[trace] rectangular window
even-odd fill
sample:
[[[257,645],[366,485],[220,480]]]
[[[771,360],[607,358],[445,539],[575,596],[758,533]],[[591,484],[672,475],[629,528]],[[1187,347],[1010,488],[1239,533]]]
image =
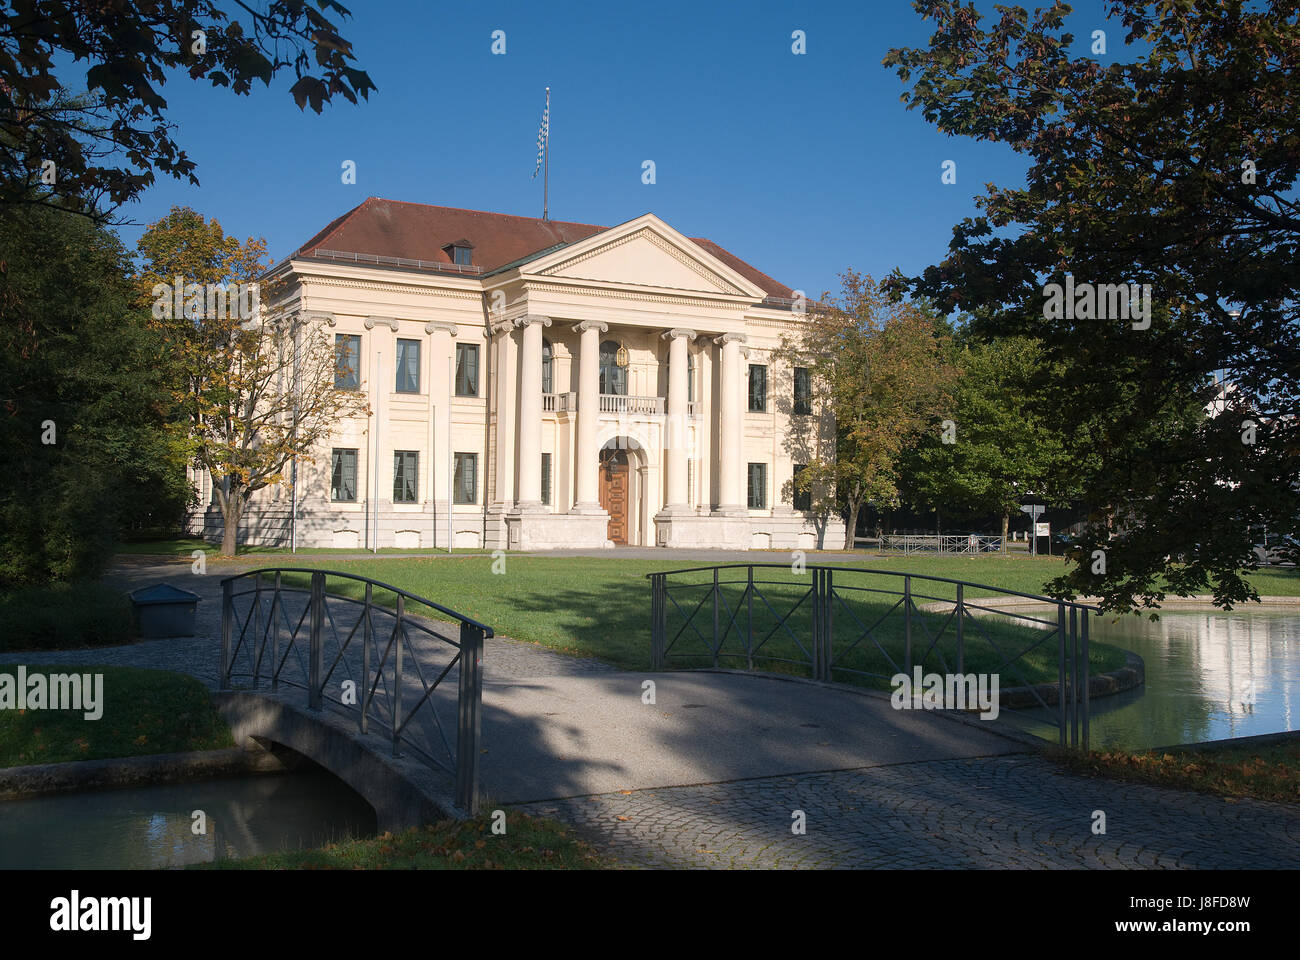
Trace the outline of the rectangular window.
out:
[[[766,463],[749,463],[748,468],[748,509],[766,509],[766,499],[767,479]]]
[[[478,455],[474,453],[455,453],[453,486],[454,486],[454,504],[475,504],[477,500],[477,467]]]
[[[418,451],[394,451],[394,476],[393,503],[417,503],[418,475]]]
[[[456,367],[455,390],[457,396],[466,397],[479,397],[478,375],[479,367],[479,349],[477,344],[456,344]]]
[[[811,388],[809,372],[807,368],[798,367],[794,369],[794,385],[793,414],[798,415],[810,415],[812,411],[811,404]]]
[[[332,454],[332,479],[331,500],[339,502],[355,502],[357,498],[357,449],[333,449]]]
[[[551,505],[552,501],[551,492],[551,479],[552,453],[541,453],[541,502],[545,505]]]
[[[359,335],[336,334],[336,356],[335,389],[344,390],[358,390],[360,383],[360,343],[361,339]]]
[[[795,484],[793,496],[793,509],[807,511],[812,509],[811,500],[811,490],[801,490]],[[806,465],[795,465],[793,477],[796,481],[803,470],[807,469]]]
[[[411,339],[397,339],[396,344],[396,377],[395,392],[419,393],[420,388],[419,378],[420,362],[420,341]]]
[[[749,364],[749,412],[764,413],[767,408],[767,365]]]

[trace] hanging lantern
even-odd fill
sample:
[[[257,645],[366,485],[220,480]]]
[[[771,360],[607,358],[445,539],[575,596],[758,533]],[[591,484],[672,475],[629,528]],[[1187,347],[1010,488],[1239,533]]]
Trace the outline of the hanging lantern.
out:
[[[618,367],[625,368],[629,365],[629,354],[625,346],[621,344],[616,352],[615,361]]]

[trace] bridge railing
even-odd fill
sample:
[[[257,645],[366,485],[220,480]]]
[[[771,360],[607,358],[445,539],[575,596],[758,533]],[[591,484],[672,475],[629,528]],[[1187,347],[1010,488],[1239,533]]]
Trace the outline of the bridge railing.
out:
[[[752,563],[698,567],[650,574],[652,669],[683,668],[761,670],[886,689],[899,674],[968,676],[968,672],[998,677],[1000,710],[1028,724],[1048,722],[1057,727],[1060,745],[1089,748],[1090,670],[1089,615],[1096,607],[949,578],[857,567]]]
[[[425,598],[373,579],[320,569],[279,567],[250,571],[222,579],[221,689],[269,687],[275,693],[282,685],[304,690],[309,710],[329,709],[355,721],[362,735],[376,731],[390,740],[394,757],[408,754],[454,778],[456,806],[473,813],[477,809],[482,695],[481,661],[484,640],[493,636],[492,628]]]

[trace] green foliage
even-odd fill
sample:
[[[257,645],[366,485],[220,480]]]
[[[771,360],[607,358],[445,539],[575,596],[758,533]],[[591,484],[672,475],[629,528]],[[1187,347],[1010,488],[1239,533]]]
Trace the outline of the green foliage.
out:
[[[300,109],[310,106],[317,113],[337,95],[354,104],[375,89],[367,74],[355,67],[351,47],[329,15],[351,16],[337,0],[277,0],[255,5],[202,0],[125,0],[121,2],[68,4],[62,0],[15,0],[0,9],[0,208],[29,203],[71,209],[103,222],[106,209],[134,199],[155,182],[155,170],[197,185],[194,163],[175,140],[162,90],[169,79],[189,77],[246,96],[258,81],[266,85],[289,69],[297,79],[289,91]],[[53,161],[54,183],[41,179],[45,161]],[[85,64],[83,77],[75,77],[79,64]]]
[[[1042,415],[1067,442],[1066,453],[1092,510],[1073,569],[1053,582],[1053,591],[1099,595],[1108,609],[1156,605],[1166,591],[1181,595],[1212,588],[1220,605],[1254,596],[1241,570],[1254,565],[1252,527],[1300,533],[1300,273],[1294,268],[1300,235],[1295,117],[1300,109],[1300,29],[1292,3],[1253,5],[1205,0],[1109,2],[1107,12],[1127,30],[1127,47],[1114,36],[1107,55],[1083,56],[1064,23],[1072,8],[1059,2],[1030,14],[1020,7],[1002,7],[985,23],[971,3],[925,1],[914,6],[936,26],[928,48],[892,50],[884,60],[911,88],[903,99],[945,133],[1002,142],[1032,159],[1024,188],[990,187],[977,201],[984,214],[955,225],[947,258],[915,278],[891,277],[890,291],[931,296],[945,309],[981,311],[975,325],[982,337],[1035,336],[1059,375],[1038,397]],[[1151,285],[1149,327],[1119,316],[1075,317],[1047,310],[1047,283],[1063,284],[1066,274],[1083,283]],[[1216,371],[1232,386],[1217,390]]]
[[[1029,495],[1046,498],[1050,502],[1064,502],[1079,492],[1052,482],[1068,472],[1059,468],[1065,452],[1063,439],[1034,407],[1031,397],[1053,374],[1044,361],[1038,342],[1024,338],[1008,338],[991,342],[967,341],[954,348],[952,360],[961,373],[954,388],[951,431],[930,430],[901,458],[902,488],[913,505],[940,509],[947,515],[965,517],[1010,516]]]
[[[28,670],[46,673],[103,674],[103,715],[95,722],[86,722],[83,711],[54,710],[0,711],[0,767],[228,748],[236,746],[228,727],[214,707],[208,690],[196,678],[171,672],[84,664],[70,665],[41,664]],[[16,665],[3,664],[0,671],[13,674]]]
[[[129,643],[133,633],[130,602],[122,591],[97,583],[73,583],[22,589],[0,595],[0,620],[5,626],[0,636],[0,652],[33,650],[74,649]]]
[[[847,514],[845,549],[851,549],[858,512],[865,502],[892,503],[897,499],[898,460],[905,448],[947,409],[955,371],[945,358],[946,336],[927,302],[892,302],[871,277],[849,269],[841,275],[842,289],[837,297],[825,294],[796,334],[783,338],[782,350],[790,366],[809,368],[814,396],[834,427],[833,440],[827,436],[827,418],[793,418],[786,446],[794,461],[808,464],[795,486],[811,491],[822,488],[821,505],[842,508]]]
[[[129,264],[117,238],[74,214],[41,208],[14,208],[0,212],[0,438],[6,453],[6,468],[0,476],[0,585],[43,584],[50,581],[93,578],[110,559],[115,538],[131,524],[167,527],[181,517],[189,497],[179,436],[167,428],[169,400],[163,385],[160,341],[147,329],[126,276]]]
[[[144,263],[135,278],[141,297],[152,300],[151,321],[168,350],[168,386],[184,429],[186,457],[211,475],[224,524],[222,553],[234,555],[238,522],[251,497],[260,489],[284,482],[289,465],[295,458],[308,459],[341,419],[368,411],[364,393],[334,389],[338,359],[331,336],[322,323],[303,319],[283,277],[269,278],[263,240],[251,238],[243,243],[225,235],[219,224],[188,208],[174,207],[169,215],[150,225],[137,244]],[[245,285],[258,291],[257,302],[232,311],[201,296],[186,297],[178,314],[173,299],[178,276],[189,293],[191,284]]]

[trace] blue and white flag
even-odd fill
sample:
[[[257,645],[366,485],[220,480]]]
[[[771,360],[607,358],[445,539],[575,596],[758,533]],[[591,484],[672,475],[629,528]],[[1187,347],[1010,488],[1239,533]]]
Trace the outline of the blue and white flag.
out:
[[[544,154],[549,135],[549,85],[546,89],[546,104],[542,120],[539,129],[537,141],[537,153],[536,166],[532,178],[535,178],[542,167]]]

